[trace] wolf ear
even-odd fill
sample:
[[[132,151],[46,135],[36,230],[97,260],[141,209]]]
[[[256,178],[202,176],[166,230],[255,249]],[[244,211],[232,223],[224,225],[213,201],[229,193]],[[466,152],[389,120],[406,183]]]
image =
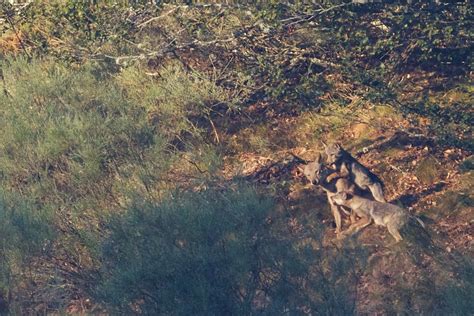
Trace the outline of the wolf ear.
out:
[[[353,198],[353,194],[344,192],[345,196],[346,196],[345,200],[349,200]]]
[[[320,163],[321,161],[321,154],[318,153],[315,159],[316,164],[317,163]]]

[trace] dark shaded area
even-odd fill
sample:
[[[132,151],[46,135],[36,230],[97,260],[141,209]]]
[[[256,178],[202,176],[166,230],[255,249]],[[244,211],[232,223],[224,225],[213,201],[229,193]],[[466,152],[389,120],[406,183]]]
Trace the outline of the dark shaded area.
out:
[[[349,315],[365,313],[360,306],[369,308],[366,314],[467,314],[472,311],[472,284],[472,269],[443,270],[432,255],[428,237],[409,239],[403,245],[388,246],[377,227],[365,230],[375,247],[362,246],[366,234],[337,244],[329,232],[331,217],[324,192],[314,186],[302,193],[291,191],[295,182],[304,181],[297,169],[305,160],[282,152],[345,133],[329,125],[302,140],[285,135],[288,125],[328,107],[328,119],[343,113],[352,122],[352,111],[380,104],[403,112],[412,122],[394,125],[386,134],[403,125],[391,138],[380,137],[357,156],[371,150],[383,151],[395,148],[429,147],[427,153],[441,158],[445,147],[472,150],[473,113],[469,102],[473,7],[467,2],[455,5],[416,1],[409,4],[392,1],[362,4],[337,1],[300,2],[210,3],[147,1],[93,1],[53,0],[25,2],[15,5],[1,1],[0,80],[4,94],[0,94],[0,193],[6,196],[0,200],[0,313],[35,314],[89,313],[118,314],[219,314],[242,315],[264,314]],[[232,137],[240,137],[239,132],[251,133],[262,127],[244,150],[251,156],[258,146],[276,148],[265,163],[257,161],[251,174],[232,179],[232,163],[242,152],[232,152]],[[472,197],[459,193],[451,195],[436,212],[440,218],[472,206]],[[415,194],[415,179],[400,200],[408,207],[447,187],[441,182]],[[382,251],[390,253],[373,268],[366,263],[368,255]],[[454,149],[446,161],[456,163],[467,153]],[[414,155],[395,160],[396,167],[411,164]],[[458,267],[461,260],[447,256],[442,265]],[[461,235],[472,229],[452,220]],[[458,92],[461,101],[447,100],[452,89]],[[464,173],[472,169],[472,162],[467,161],[459,167]],[[451,271],[452,283],[442,282]],[[367,289],[374,297],[358,295]],[[271,137],[260,139],[267,131]]]
[[[392,148],[396,148],[403,149],[405,146],[410,145],[418,147],[429,146],[434,146],[434,139],[421,134],[419,130],[415,130],[411,133],[404,131],[397,131],[388,139],[382,136],[374,140],[373,144],[361,150],[356,153],[356,157],[360,158],[364,154],[372,150],[383,151]]]
[[[306,161],[294,155],[292,155],[285,158],[274,162],[270,162],[254,171],[253,173],[244,177],[244,180],[253,182],[257,182],[261,184],[269,184],[276,181],[288,180],[293,179],[294,174],[296,174],[296,169],[300,166],[306,162]],[[304,178],[300,175],[301,181]]]
[[[409,207],[416,203],[421,199],[435,192],[439,192],[443,190],[446,186],[446,183],[442,182],[440,182],[430,187],[425,189],[421,192],[417,192],[416,194],[410,194],[410,193],[400,196],[398,200],[406,207]]]

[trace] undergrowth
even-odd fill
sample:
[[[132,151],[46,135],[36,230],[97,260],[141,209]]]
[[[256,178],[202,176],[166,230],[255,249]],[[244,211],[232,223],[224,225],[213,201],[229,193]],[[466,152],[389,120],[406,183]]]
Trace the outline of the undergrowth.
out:
[[[281,156],[297,150],[310,159],[321,150],[321,141],[340,141],[349,152],[367,153],[366,162],[385,177],[390,195],[413,204],[433,193],[430,209],[425,212],[435,228],[437,220],[470,220],[472,203],[472,158],[461,161],[472,153],[472,86],[469,80],[472,8],[468,4],[400,3],[355,4],[333,1],[317,3],[199,4],[140,1],[114,3],[69,1],[37,1],[16,6],[6,2],[0,4],[0,193],[0,314],[116,312],[142,314],[350,314],[363,313],[414,314],[468,314],[472,309],[472,264],[468,256],[440,248],[447,234],[430,233],[438,253],[420,241],[396,246],[383,253],[355,238],[342,243],[331,242],[326,202],[310,190],[305,208],[289,204],[289,191],[298,180],[291,161],[270,164]],[[260,185],[237,184],[235,178],[248,165],[255,172],[244,178]],[[374,150],[370,146],[395,135],[406,136]],[[461,171],[457,186],[445,187]],[[435,195],[437,185],[447,190],[440,197]],[[251,176],[266,175],[265,184]],[[270,163],[268,173],[259,170]]]

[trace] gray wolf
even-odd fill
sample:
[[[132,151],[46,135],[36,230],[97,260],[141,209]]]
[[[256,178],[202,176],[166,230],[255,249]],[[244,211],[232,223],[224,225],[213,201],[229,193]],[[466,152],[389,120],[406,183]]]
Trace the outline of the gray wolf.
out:
[[[336,233],[338,236],[341,232],[342,223],[341,212],[342,211],[346,214],[350,215],[351,224],[355,222],[355,216],[354,212],[346,211],[344,208],[337,205],[330,198],[338,192],[355,192],[355,185],[346,178],[339,178],[334,175],[335,171],[326,167],[321,161],[321,156],[318,156],[315,161],[307,163],[301,171],[311,184],[321,186],[326,193],[328,200],[336,225]]]
[[[335,205],[350,207],[361,219],[350,227],[346,232],[356,232],[372,223],[372,219],[375,224],[386,227],[391,235],[395,238],[397,243],[403,239],[400,234],[400,230],[408,221],[409,217],[413,217],[419,222],[422,227],[425,227],[424,223],[416,217],[412,216],[404,209],[396,205],[382,202],[374,201],[346,192],[339,192],[330,197]]]
[[[338,173],[337,176],[342,178],[347,177],[360,188],[364,190],[370,190],[375,200],[381,202],[386,202],[383,192],[383,183],[380,178],[379,178],[360,163],[338,144],[327,145],[323,143],[328,163],[333,166]]]

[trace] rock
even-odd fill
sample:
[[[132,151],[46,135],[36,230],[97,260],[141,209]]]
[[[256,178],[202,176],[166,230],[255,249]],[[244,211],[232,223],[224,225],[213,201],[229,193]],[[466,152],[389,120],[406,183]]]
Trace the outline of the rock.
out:
[[[352,134],[354,138],[358,138],[364,135],[367,135],[367,133],[369,129],[368,124],[362,123],[356,123],[358,124],[354,124],[351,129],[352,130]]]

